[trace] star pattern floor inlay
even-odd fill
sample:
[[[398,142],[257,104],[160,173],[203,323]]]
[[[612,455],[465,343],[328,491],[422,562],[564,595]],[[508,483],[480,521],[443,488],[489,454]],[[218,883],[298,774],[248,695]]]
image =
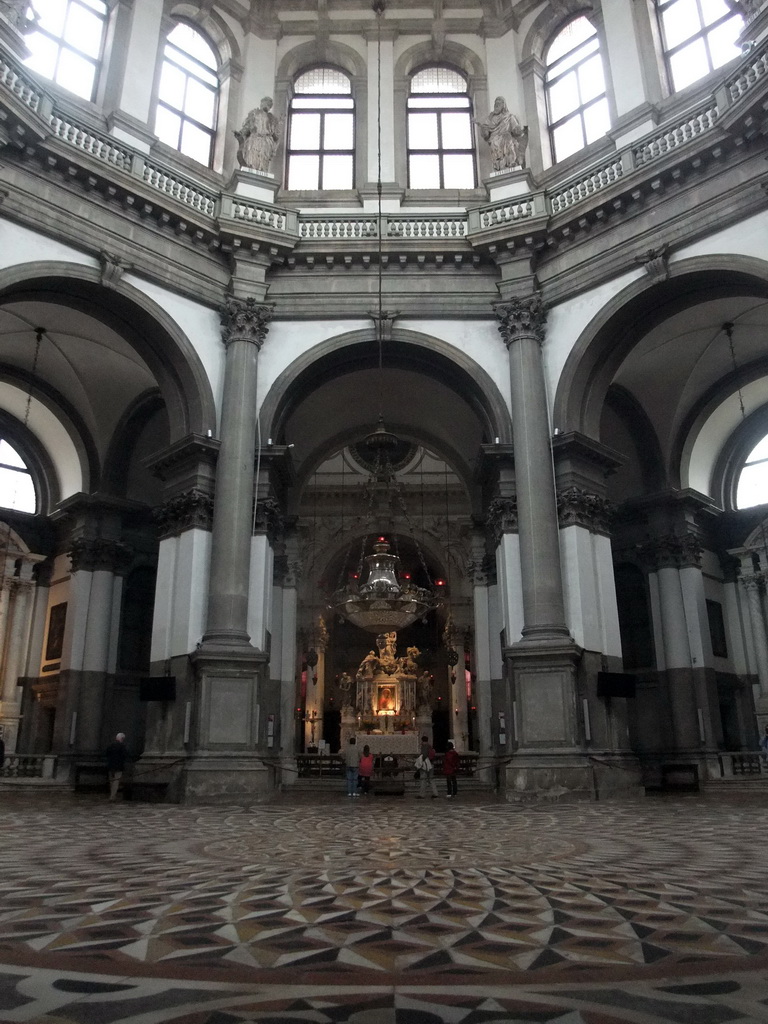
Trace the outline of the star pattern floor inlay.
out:
[[[762,841],[768,819],[763,799],[651,798],[638,802],[520,807],[475,795],[449,802],[390,798],[347,800],[342,794],[292,798],[251,806],[186,807],[128,802],[112,805],[94,796],[24,796],[0,791],[0,1024],[259,1024],[346,1022],[350,1024],[515,1024],[519,1022],[605,1024],[768,1022],[768,879]]]

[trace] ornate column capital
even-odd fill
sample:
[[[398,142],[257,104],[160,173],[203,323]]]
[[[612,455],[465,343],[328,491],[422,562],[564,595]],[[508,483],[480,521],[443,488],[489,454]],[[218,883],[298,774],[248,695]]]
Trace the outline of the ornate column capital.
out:
[[[652,571],[671,567],[679,569],[689,567],[700,568],[703,548],[697,537],[690,533],[679,535],[675,534],[659,537],[638,546],[638,554],[643,564]]]
[[[269,541],[273,544],[283,535],[285,527],[284,519],[280,505],[274,498],[266,498],[256,502],[253,525],[255,534],[267,534]]]
[[[525,337],[532,337],[540,344],[544,342],[546,321],[546,309],[540,296],[535,294],[524,298],[513,298],[504,302],[496,303],[494,309],[498,322],[498,328],[508,349],[513,342]]]
[[[489,504],[487,512],[487,527],[497,547],[504,533],[518,533],[518,520],[517,501],[515,497],[506,498],[495,498]]]
[[[196,528],[208,531],[212,530],[213,512],[213,497],[204,491],[194,488],[172,498],[152,511],[152,515],[158,527],[161,540],[180,535],[188,530]]]
[[[98,538],[79,537],[73,540],[70,548],[71,568],[72,572],[83,571],[107,571],[112,572],[116,575],[126,575],[130,569],[133,559],[134,552],[130,546],[122,542]]]
[[[747,592],[764,593],[766,589],[766,573],[763,572],[753,573],[754,574],[742,575],[739,579]]]
[[[466,575],[474,587],[485,587],[491,585],[494,580],[494,572],[487,558],[468,560],[466,564]]]
[[[273,314],[274,306],[257,302],[255,298],[239,299],[230,296],[220,310],[222,341],[227,348],[232,342],[242,341],[253,343],[259,350],[264,343]]]
[[[576,525],[586,527],[591,533],[609,534],[616,512],[616,506],[609,500],[574,486],[558,493],[557,500],[558,520],[561,528]]]

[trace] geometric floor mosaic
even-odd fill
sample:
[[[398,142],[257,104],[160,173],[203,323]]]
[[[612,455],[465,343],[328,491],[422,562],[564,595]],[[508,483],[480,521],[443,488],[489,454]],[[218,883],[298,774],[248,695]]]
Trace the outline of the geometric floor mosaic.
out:
[[[350,801],[341,794],[242,807],[191,807],[109,802],[93,796],[27,797],[0,791],[0,1021],[48,1024],[213,1024],[349,1022],[353,1024],[544,1024],[768,1023],[768,812],[762,800],[654,796],[637,802],[522,807],[478,797],[445,802],[382,797]]]

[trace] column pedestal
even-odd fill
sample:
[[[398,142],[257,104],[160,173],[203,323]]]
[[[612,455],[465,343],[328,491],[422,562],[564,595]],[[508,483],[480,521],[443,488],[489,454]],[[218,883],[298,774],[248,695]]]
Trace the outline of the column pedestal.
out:
[[[267,715],[261,709],[261,695],[268,656],[262,652],[235,644],[228,648],[217,644],[202,646],[190,659],[197,678],[197,719],[190,731],[188,746],[192,751],[182,769],[181,788],[184,801],[209,804],[222,798],[253,801],[264,799],[275,789],[275,769],[264,763],[266,752]]]

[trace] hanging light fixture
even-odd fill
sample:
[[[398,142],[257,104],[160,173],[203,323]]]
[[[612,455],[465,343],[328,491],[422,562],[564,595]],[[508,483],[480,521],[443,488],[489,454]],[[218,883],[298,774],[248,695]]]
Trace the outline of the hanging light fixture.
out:
[[[376,536],[372,553],[364,557],[364,540],[357,572],[352,580],[337,589],[329,607],[338,615],[370,633],[379,634],[403,629],[438,606],[440,602],[438,595],[431,587],[420,587],[401,575],[401,558],[394,552],[384,532]],[[379,415],[377,428],[365,438],[363,445],[370,453],[371,474],[367,485],[368,497],[368,520],[373,521],[376,507],[386,509],[393,522],[396,505],[411,526],[393,463],[393,454],[400,448],[401,440],[385,428],[383,416],[383,342],[391,337],[391,326],[397,314],[383,309],[381,125],[381,22],[384,12],[384,0],[373,0],[373,10],[377,18],[378,60],[377,108],[378,167],[377,180],[378,214],[378,301],[376,311],[370,314],[374,322],[378,347],[378,397]],[[422,551],[413,537],[425,576],[430,579]]]

